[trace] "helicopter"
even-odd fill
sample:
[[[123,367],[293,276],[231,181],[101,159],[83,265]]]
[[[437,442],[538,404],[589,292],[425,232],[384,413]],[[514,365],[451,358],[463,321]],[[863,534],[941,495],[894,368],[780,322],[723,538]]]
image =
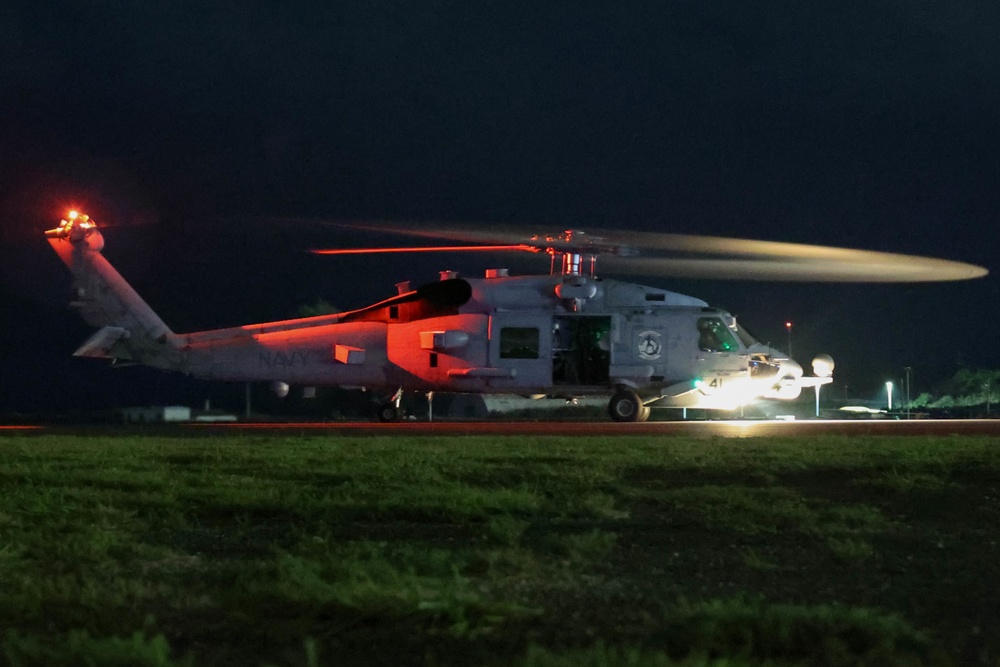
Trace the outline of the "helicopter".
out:
[[[700,299],[660,288],[605,278],[596,272],[596,263],[654,275],[734,279],[854,282],[915,282],[970,279],[987,275],[982,267],[942,259],[799,244],[617,230],[579,231],[539,234],[501,228],[382,228],[395,233],[460,241],[466,245],[384,249],[318,249],[316,254],[337,255],[392,251],[516,251],[549,255],[549,274],[514,276],[505,268],[487,269],[481,278],[462,277],[453,271],[442,271],[438,280],[412,289],[408,282],[397,283],[397,293],[377,303],[340,313],[179,334],[172,331],[102,255],[105,240],[95,220],[74,210],[45,236],[73,276],[73,307],[96,331],[73,355],[148,366],[210,380],[268,382],[278,396],[287,395],[290,385],[363,388],[377,395],[376,417],[383,422],[398,420],[403,392],[444,392],[566,398],[607,397],[608,416],[619,423],[648,420],[652,407],[732,410],[756,400],[792,400],[806,388],[832,383],[835,362],[825,353],[814,358],[811,376],[790,355],[755,339],[731,314]]]

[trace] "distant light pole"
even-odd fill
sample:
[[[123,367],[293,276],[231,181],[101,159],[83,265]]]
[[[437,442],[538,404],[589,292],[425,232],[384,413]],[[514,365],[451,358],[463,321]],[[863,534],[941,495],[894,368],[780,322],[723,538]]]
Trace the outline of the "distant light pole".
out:
[[[887,381],[885,384],[887,392],[888,402],[888,412],[892,412],[892,398],[893,384],[891,381]]]
[[[911,416],[911,402],[910,385],[911,367],[908,366],[903,368],[906,374],[905,379],[906,417],[909,420]]]
[[[793,325],[791,321],[786,321],[785,325],[787,333],[787,338],[788,356],[792,358],[792,327]]]

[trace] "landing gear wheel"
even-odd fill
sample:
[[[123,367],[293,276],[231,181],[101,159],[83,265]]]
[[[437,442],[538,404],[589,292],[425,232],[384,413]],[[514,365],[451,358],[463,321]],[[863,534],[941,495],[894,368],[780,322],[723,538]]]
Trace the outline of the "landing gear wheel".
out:
[[[399,421],[400,416],[400,411],[395,404],[390,402],[377,406],[377,417],[380,422],[386,423]]]
[[[635,422],[644,421],[648,418],[650,409],[643,405],[638,395],[633,391],[626,389],[619,389],[611,398],[608,406],[609,414],[614,421],[621,422]]]

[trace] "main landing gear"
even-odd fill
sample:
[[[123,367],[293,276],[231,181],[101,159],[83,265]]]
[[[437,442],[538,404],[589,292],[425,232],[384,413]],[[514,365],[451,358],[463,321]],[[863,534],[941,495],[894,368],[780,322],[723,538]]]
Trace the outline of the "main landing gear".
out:
[[[379,421],[384,423],[400,421],[401,413],[400,404],[403,392],[402,387],[388,399],[377,404],[376,409],[376,415]]]
[[[608,407],[609,414],[614,421],[621,422],[639,422],[646,421],[650,414],[650,408],[644,405],[637,393],[630,389],[621,386],[610,399]]]
[[[381,404],[377,408],[377,417],[379,421],[384,423],[395,422],[400,419],[400,409],[394,404],[390,402]]]

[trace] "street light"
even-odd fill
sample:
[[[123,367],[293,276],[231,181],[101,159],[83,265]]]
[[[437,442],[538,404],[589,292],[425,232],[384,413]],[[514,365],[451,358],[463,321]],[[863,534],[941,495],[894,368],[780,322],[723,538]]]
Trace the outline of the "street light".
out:
[[[891,381],[887,381],[885,384],[887,392],[888,402],[888,412],[891,412],[892,408],[892,398],[893,384]]]
[[[906,411],[906,419],[910,419],[911,411],[910,377],[912,368],[908,366],[904,368],[906,374],[905,381],[905,389]]]
[[[792,358],[792,327],[793,325],[791,321],[786,321],[785,325],[787,333],[787,338],[788,356]]]

